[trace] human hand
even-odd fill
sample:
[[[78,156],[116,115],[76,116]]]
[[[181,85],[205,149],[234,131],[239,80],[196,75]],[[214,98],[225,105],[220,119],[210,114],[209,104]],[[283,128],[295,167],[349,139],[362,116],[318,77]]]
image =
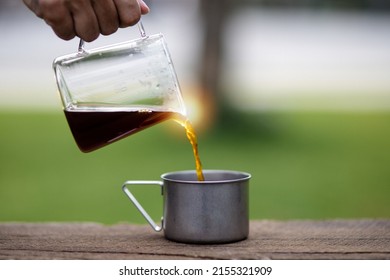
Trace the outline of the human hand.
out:
[[[149,13],[149,7],[141,0],[23,0],[26,6],[38,16],[44,20],[53,30],[58,37],[65,40],[69,40],[77,36],[85,41],[90,42],[96,39],[100,34],[105,35],[109,35],[117,31],[118,28],[122,28],[134,25],[140,20],[141,15]]]

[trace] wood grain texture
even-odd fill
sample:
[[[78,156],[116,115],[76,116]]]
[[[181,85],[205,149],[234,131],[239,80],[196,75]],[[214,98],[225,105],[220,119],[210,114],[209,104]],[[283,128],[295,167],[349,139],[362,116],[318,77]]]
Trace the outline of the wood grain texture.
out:
[[[0,223],[0,259],[387,259],[390,259],[390,220],[337,220],[315,221],[311,220],[283,221],[275,221],[264,220],[250,222],[250,235],[248,239],[240,242],[220,245],[194,245],[177,243],[165,240],[162,233],[156,233],[147,225],[140,225],[120,224],[107,226],[93,223]]]

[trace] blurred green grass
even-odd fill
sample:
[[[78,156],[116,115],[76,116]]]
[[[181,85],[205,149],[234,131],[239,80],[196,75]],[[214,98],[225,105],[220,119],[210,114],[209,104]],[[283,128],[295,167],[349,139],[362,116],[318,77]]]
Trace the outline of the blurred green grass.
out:
[[[246,171],[252,173],[250,197],[250,219],[292,219],[369,218],[390,217],[390,113],[384,112],[347,113],[323,112],[243,113],[239,121],[233,117],[224,121],[217,129],[198,134],[201,160],[205,169],[230,169]],[[158,180],[161,173],[195,168],[191,148],[181,127],[168,121],[89,154],[81,153],[74,142],[62,112],[21,112],[9,111],[0,113],[0,221],[95,221],[109,224],[119,222],[144,223],[143,219],[119,189],[125,180],[147,179]],[[133,188],[137,197],[157,221],[161,215],[162,204],[158,188],[144,187]]]

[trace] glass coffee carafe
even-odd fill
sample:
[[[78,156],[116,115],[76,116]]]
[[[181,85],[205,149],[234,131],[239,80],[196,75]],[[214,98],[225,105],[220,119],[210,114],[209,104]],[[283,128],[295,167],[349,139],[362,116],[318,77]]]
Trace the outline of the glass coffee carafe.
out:
[[[141,23],[140,27],[141,37],[135,40],[89,50],[84,49],[84,43],[81,39],[78,52],[73,54],[59,57],[54,60],[53,66],[66,117],[75,140],[82,152],[90,152],[155,124],[171,118],[178,114],[185,116],[186,112],[179,85],[166,43],[162,34],[146,36]]]

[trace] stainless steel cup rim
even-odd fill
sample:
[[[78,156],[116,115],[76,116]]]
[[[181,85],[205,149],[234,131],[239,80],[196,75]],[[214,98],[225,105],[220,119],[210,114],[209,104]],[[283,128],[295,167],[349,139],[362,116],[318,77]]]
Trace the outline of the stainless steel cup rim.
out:
[[[216,170],[210,169],[208,170],[203,170],[203,172],[205,179],[204,181],[198,181],[197,176],[195,170],[189,170],[177,171],[165,173],[161,175],[161,179],[164,181],[174,182],[184,184],[188,183],[189,184],[212,184],[231,183],[243,181],[251,179],[251,174],[245,172],[229,170]]]

